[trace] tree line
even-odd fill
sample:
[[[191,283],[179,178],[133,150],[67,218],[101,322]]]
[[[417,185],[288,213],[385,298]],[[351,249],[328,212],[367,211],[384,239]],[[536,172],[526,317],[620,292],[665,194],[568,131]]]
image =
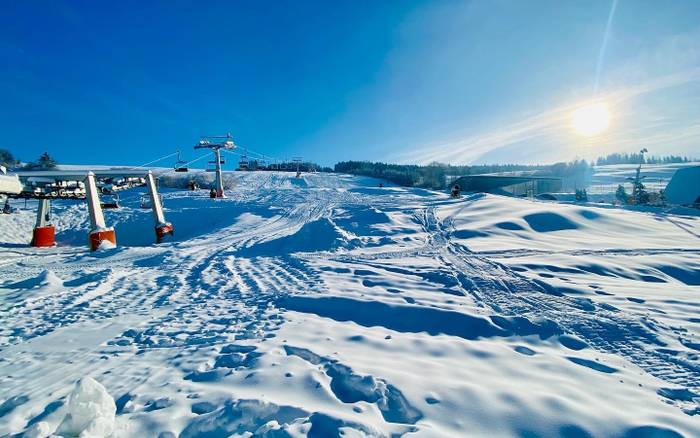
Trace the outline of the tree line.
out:
[[[575,160],[570,162],[563,162],[545,165],[504,164],[462,165],[457,166],[439,163],[433,163],[424,166],[392,164],[380,162],[358,161],[346,161],[337,163],[334,168],[335,172],[385,179],[399,185],[440,190],[446,188],[454,179],[463,176],[511,172],[526,172],[530,175],[559,177],[565,179],[585,180],[592,172],[592,165],[584,160]]]
[[[623,164],[660,164],[685,163],[693,161],[689,157],[672,155],[662,156],[645,156],[640,153],[613,153],[602,157],[598,157],[595,163],[597,166]]]
[[[20,167],[24,170],[46,170],[55,168],[57,164],[56,160],[49,155],[47,151],[39,156],[37,160],[26,163],[24,165],[9,151],[5,149],[0,149],[0,165],[1,165],[7,168],[16,168]]]
[[[386,180],[402,186],[427,188],[439,190],[447,187],[452,181],[461,176],[482,175],[496,173],[501,174],[511,172],[527,173],[536,176],[545,176],[562,178],[564,186],[578,187],[585,185],[585,181],[592,175],[594,166],[614,164],[659,164],[684,163],[694,161],[687,157],[671,155],[658,157],[652,156],[647,157],[639,153],[613,153],[589,162],[585,160],[576,160],[568,162],[560,162],[552,164],[491,164],[469,165],[453,165],[434,162],[427,165],[398,164],[364,161],[345,161],[337,163],[334,168],[334,172],[373,177]]]

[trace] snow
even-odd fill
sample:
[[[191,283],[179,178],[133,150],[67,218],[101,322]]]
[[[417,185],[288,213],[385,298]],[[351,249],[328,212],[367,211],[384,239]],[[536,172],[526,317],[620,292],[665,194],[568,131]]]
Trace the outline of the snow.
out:
[[[668,201],[677,204],[692,204],[700,198],[700,166],[694,166],[680,169],[676,172],[667,186],[665,193]]]
[[[640,211],[587,204],[564,204],[477,194],[454,200],[441,193],[396,187],[379,188],[378,180],[338,175],[234,172],[226,176],[236,182],[227,199],[211,200],[206,190],[195,192],[164,190],[165,216],[175,227],[174,241],[155,246],[152,211],[139,208],[140,192],[122,192],[122,209],[105,211],[107,224],[115,227],[117,248],[89,253],[85,234],[90,226],[84,202],[55,201],[56,248],[28,248],[36,207],[31,201],[15,215],[0,215],[0,435],[48,436],[54,432],[68,435],[129,437],[280,436],[302,437],[365,436],[700,436],[700,322],[697,300],[700,282],[700,217],[660,211]]]
[[[75,389],[68,397],[66,408],[67,412],[55,433],[64,436],[78,436],[82,438],[94,438],[109,436],[113,433],[116,408],[115,402],[102,385],[90,377],[83,377],[76,385]]]

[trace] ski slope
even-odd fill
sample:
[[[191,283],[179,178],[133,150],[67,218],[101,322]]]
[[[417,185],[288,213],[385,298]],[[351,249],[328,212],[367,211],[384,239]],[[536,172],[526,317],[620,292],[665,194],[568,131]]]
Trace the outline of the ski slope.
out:
[[[175,225],[175,241],[155,246],[151,211],[138,208],[139,192],[123,193],[121,210],[106,212],[107,223],[115,226],[119,248],[89,254],[86,247],[87,215],[83,203],[57,202],[53,211],[59,247],[39,250],[27,246],[36,213],[31,209],[0,217],[0,436],[47,436],[52,433],[83,427],[79,400],[94,400],[106,428],[85,430],[84,436],[147,437],[450,436],[636,436],[700,437],[700,217],[536,201],[477,194],[454,200],[441,193],[397,187],[378,188],[378,180],[340,175],[303,175],[257,172],[235,173],[228,200],[209,200],[207,192],[165,191],[166,218]]]

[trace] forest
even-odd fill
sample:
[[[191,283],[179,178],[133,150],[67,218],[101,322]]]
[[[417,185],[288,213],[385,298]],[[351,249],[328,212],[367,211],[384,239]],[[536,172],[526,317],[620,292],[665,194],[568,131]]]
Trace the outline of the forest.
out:
[[[334,172],[366,176],[384,179],[399,185],[411,187],[418,187],[439,190],[444,189],[460,176],[479,175],[498,173],[527,173],[531,175],[558,177],[564,179],[564,184],[571,183],[579,186],[591,176],[595,166],[614,164],[659,164],[692,162],[691,158],[679,156],[646,157],[638,153],[613,153],[590,162],[583,160],[576,160],[551,164],[498,164],[454,165],[439,163],[433,163],[426,165],[394,164],[380,162],[360,161],[345,161],[337,163],[334,168]]]
[[[378,162],[358,161],[347,161],[337,163],[334,168],[335,172],[366,176],[385,179],[399,185],[440,190],[446,188],[452,180],[462,176],[510,172],[527,173],[532,175],[582,179],[591,173],[592,167],[586,160],[575,160],[568,163],[564,162],[545,165],[504,164],[464,165],[457,166],[438,163],[432,163],[427,166],[391,164]]]

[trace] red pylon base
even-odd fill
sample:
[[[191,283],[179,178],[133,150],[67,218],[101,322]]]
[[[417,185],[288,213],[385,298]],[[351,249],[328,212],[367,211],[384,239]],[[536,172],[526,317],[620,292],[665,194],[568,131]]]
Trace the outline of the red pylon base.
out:
[[[49,225],[42,227],[37,227],[33,229],[33,234],[31,244],[31,246],[38,247],[50,247],[55,246],[55,229],[53,225]]]
[[[167,236],[171,236],[175,233],[172,224],[168,223],[163,225],[157,226],[155,227],[156,237],[156,243],[161,243]]]
[[[115,245],[116,245],[116,239],[115,232],[113,228],[109,228],[109,229],[90,232],[89,237],[89,243],[91,251],[97,250],[104,241],[108,241]]]

